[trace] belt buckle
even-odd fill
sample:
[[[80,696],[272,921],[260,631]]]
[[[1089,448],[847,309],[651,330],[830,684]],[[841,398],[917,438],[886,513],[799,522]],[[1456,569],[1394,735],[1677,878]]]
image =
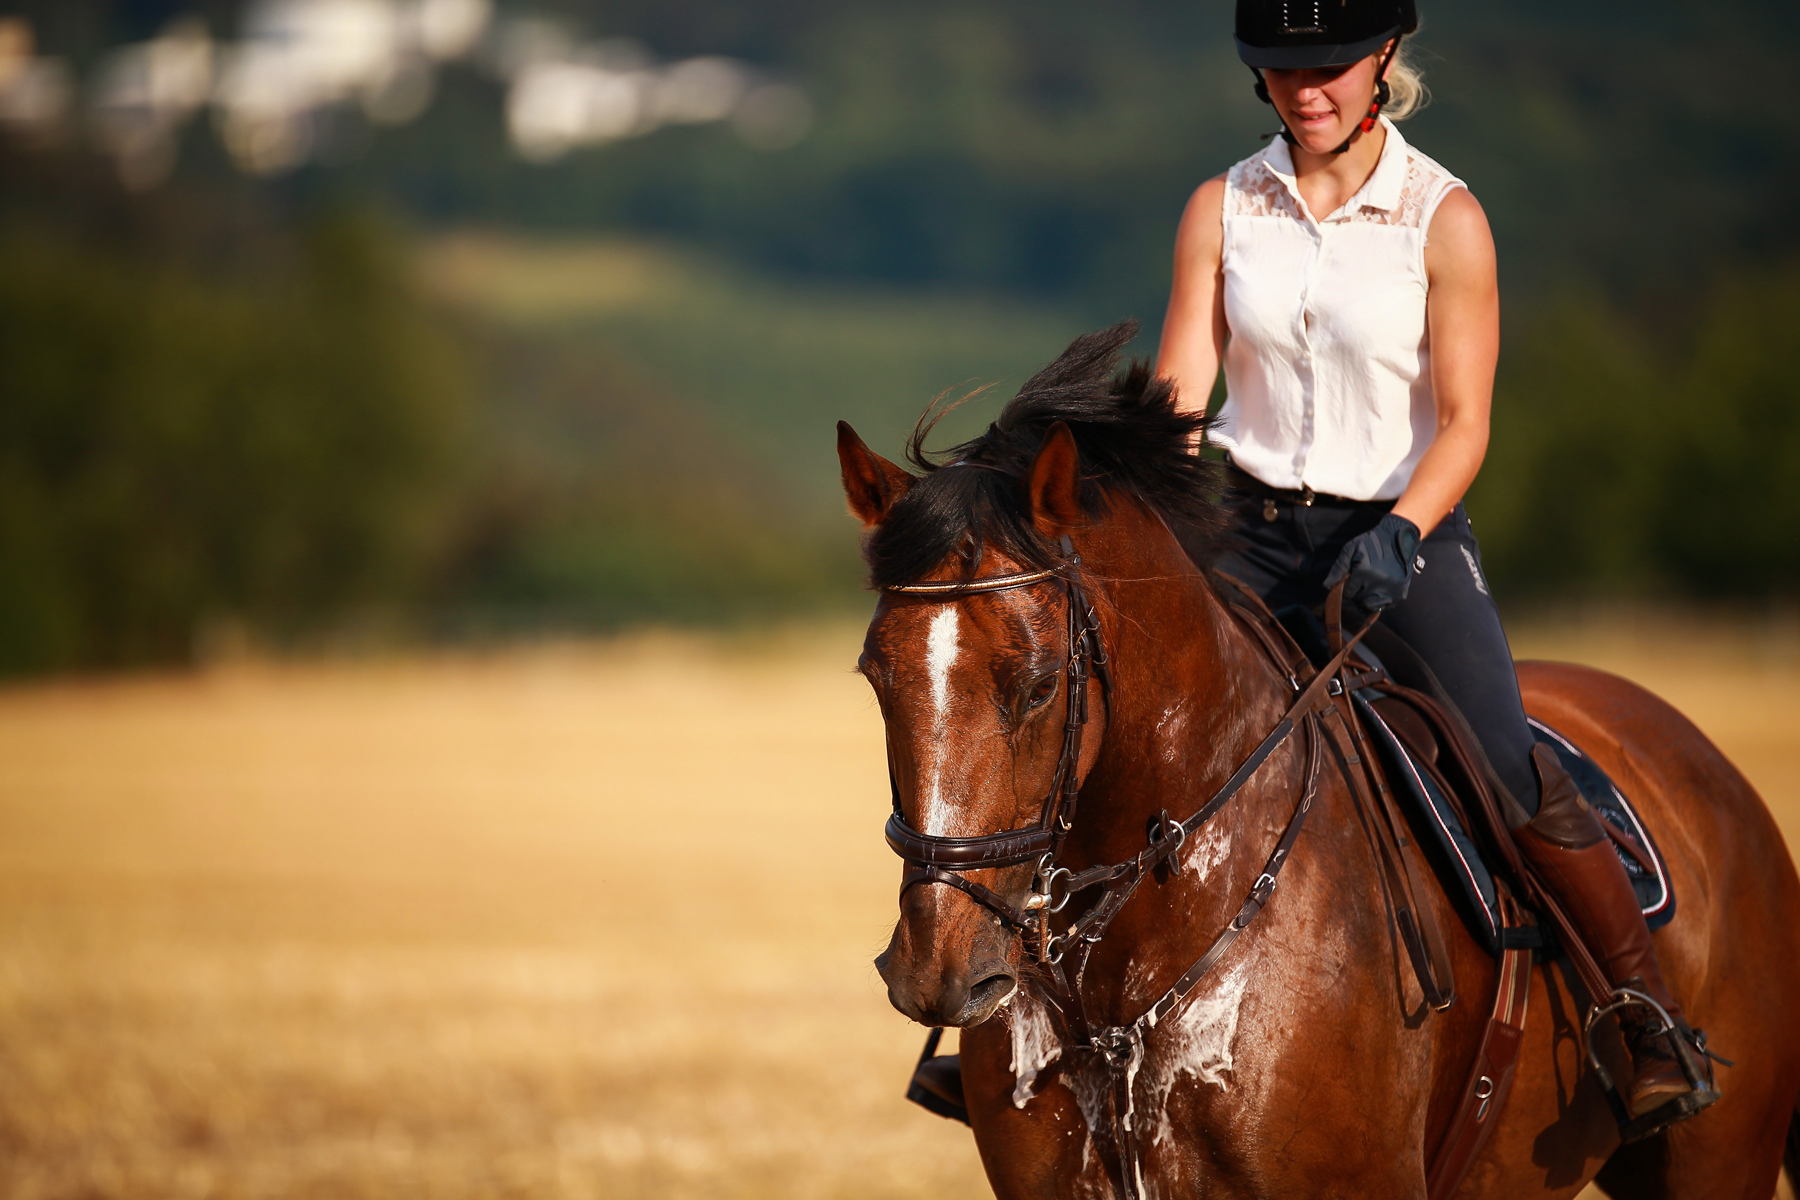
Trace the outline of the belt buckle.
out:
[[[1301,501],[1302,505],[1309,508],[1313,506],[1317,494],[1308,486],[1303,485],[1301,492]]]

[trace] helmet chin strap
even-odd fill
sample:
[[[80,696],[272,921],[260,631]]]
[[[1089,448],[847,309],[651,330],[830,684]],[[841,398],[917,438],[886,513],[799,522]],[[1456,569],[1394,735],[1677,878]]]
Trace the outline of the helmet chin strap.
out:
[[[1357,134],[1371,131],[1379,119],[1380,109],[1391,99],[1391,87],[1384,76],[1398,51],[1401,39],[1397,37],[1378,69],[1375,93],[1370,108],[1355,130],[1332,153],[1337,156],[1346,153]],[[1260,68],[1251,67],[1256,78],[1255,93],[1260,100],[1274,107],[1265,79]],[[1279,134],[1291,148],[1299,144],[1285,120],[1281,119]]]

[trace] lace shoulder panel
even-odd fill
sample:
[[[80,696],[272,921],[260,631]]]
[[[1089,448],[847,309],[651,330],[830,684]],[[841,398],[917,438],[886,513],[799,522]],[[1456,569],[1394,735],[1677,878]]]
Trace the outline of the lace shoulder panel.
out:
[[[1227,177],[1231,198],[1230,215],[1246,217],[1285,217],[1297,220],[1304,220],[1298,205],[1287,185],[1269,169],[1263,155],[1259,154],[1233,165]]]
[[[1421,227],[1440,199],[1453,186],[1463,186],[1462,181],[1433,160],[1408,146],[1407,172],[1400,193],[1400,201],[1394,209],[1386,210],[1365,204],[1345,218],[1352,223],[1367,223],[1414,228]]]

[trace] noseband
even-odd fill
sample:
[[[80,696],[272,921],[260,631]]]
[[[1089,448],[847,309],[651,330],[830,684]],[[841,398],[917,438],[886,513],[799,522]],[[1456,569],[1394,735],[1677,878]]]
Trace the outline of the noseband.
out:
[[[1083,732],[1089,717],[1088,682],[1094,676],[1110,693],[1111,683],[1100,626],[1080,581],[1080,559],[1067,535],[1060,540],[1065,562],[1059,567],[1015,574],[889,586],[884,591],[950,602],[967,596],[1008,591],[1060,578],[1067,595],[1067,633],[1069,650],[1064,671],[1066,710],[1062,753],[1035,826],[966,838],[932,836],[911,827],[903,817],[897,783],[889,766],[893,808],[884,833],[889,846],[914,868],[903,877],[901,895],[917,883],[942,884],[957,888],[997,914],[1004,922],[1026,932],[1044,930],[1046,914],[1060,910],[1070,895],[1071,872],[1055,865],[1064,838],[1072,826],[1080,786],[1079,769]],[[1038,863],[1032,894],[1021,907],[989,888],[966,878],[964,872],[1023,864],[1035,859]],[[1039,912],[1037,922],[1028,914]]]

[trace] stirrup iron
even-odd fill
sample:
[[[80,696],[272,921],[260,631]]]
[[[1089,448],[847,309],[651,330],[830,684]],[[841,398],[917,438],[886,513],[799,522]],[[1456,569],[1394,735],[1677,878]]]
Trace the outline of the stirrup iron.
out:
[[[1583,1041],[1588,1063],[1605,1094],[1619,1129],[1622,1144],[1649,1138],[1707,1108],[1720,1098],[1708,1058],[1732,1065],[1706,1047],[1703,1033],[1676,1024],[1656,1000],[1636,988],[1616,987],[1607,1003],[1592,1006],[1583,1025]],[[1674,1097],[1658,1107],[1638,1117],[1632,1117],[1617,1086],[1594,1047],[1592,1033],[1599,1019],[1628,1007],[1646,1007],[1656,1014],[1661,1027],[1648,1036],[1664,1036],[1691,1089]]]

